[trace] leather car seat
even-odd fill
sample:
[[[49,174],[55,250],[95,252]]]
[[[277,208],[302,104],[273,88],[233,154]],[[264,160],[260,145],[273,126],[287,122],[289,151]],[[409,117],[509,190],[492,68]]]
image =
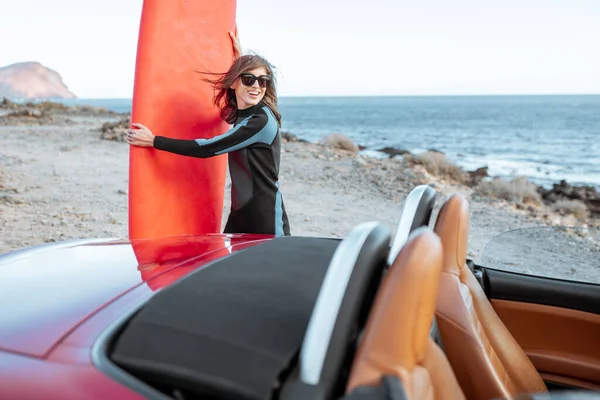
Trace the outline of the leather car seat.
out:
[[[441,239],[444,251],[443,264],[436,309],[437,322],[446,354],[464,393],[469,400],[486,400],[494,398],[510,398],[523,393],[545,393],[547,389],[541,377],[523,350],[497,315],[481,286],[470,269],[466,265],[469,229],[469,206],[465,197],[459,194],[453,194],[443,205],[436,220],[434,231]]]
[[[392,377],[399,379],[407,400],[436,399],[448,399],[459,400],[465,398],[450,366],[442,351],[429,336],[433,316],[442,266],[442,252],[441,241],[430,229],[421,228],[413,233],[398,255],[385,276],[378,291],[353,363],[347,387],[347,393],[352,394],[354,390],[378,386],[382,383],[382,379]]]

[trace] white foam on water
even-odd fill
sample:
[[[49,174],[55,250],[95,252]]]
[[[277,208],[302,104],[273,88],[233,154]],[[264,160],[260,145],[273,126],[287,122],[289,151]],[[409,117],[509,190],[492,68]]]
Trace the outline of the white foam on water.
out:
[[[389,155],[385,153],[376,150],[366,149],[361,151],[360,150],[360,154],[364,156],[369,157],[380,159],[384,159],[389,158]]]
[[[497,156],[487,155],[489,156],[478,156],[448,157],[454,162],[466,170],[474,170],[481,167],[488,166],[488,175],[492,177],[506,177],[525,176],[535,181],[544,182],[547,186],[565,179],[570,184],[598,186],[600,189],[600,171],[597,173],[584,172],[581,168],[559,165],[551,163],[539,162],[505,158],[500,158]]]

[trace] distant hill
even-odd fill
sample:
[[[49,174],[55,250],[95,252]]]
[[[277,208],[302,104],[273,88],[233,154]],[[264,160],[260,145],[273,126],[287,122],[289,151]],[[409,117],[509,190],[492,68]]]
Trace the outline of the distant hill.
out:
[[[13,64],[0,68],[0,98],[5,97],[11,99],[37,99],[60,98],[76,98],[77,96],[68,89],[59,73],[42,65],[40,62],[22,62]]]

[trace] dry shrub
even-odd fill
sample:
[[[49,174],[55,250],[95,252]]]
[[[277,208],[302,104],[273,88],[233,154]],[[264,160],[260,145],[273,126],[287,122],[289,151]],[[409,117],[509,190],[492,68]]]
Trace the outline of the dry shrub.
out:
[[[102,125],[100,129],[101,133],[100,138],[104,140],[109,140],[125,142],[127,141],[127,136],[126,131],[131,125],[131,121],[130,116],[127,116],[115,122],[107,122]]]
[[[23,110],[19,110],[11,112],[5,115],[6,118],[44,118],[47,116],[44,112],[36,110],[24,109]]]
[[[50,101],[44,101],[36,103],[32,102],[27,102],[22,106],[26,108],[40,110],[44,112],[64,112],[73,113],[96,114],[116,114],[116,113],[105,108],[101,107],[97,107],[89,105],[78,105],[68,106],[62,103]]]
[[[53,121],[53,117],[45,112],[39,110],[23,109],[18,109],[0,117],[0,121],[11,124],[13,123],[22,124],[33,123],[38,124],[42,124],[49,123]]]
[[[44,111],[67,111],[68,107],[64,104],[50,101],[42,101],[44,102],[36,103],[28,103],[28,106]]]
[[[559,214],[566,215],[572,214],[578,219],[582,221],[586,220],[588,216],[588,210],[586,204],[579,200],[571,199],[562,199],[551,205],[551,209],[555,212],[558,212]]]
[[[75,113],[79,113],[100,114],[116,114],[116,113],[112,111],[102,107],[91,106],[87,105],[75,105],[70,107],[71,111]]]
[[[526,177],[516,177],[510,181],[500,178],[495,178],[490,181],[483,181],[475,187],[475,191],[483,195],[495,197],[507,200],[514,203],[521,204],[530,204],[541,205],[541,197],[537,190],[537,186],[529,181]]]
[[[323,138],[323,144],[336,148],[346,150],[355,153],[357,153],[359,150],[352,140],[340,133],[333,133]]]
[[[411,164],[421,165],[432,175],[445,178],[450,179],[462,184],[467,181],[466,173],[459,167],[449,161],[443,153],[437,152],[429,151],[417,155],[407,154],[404,155],[405,160]]]

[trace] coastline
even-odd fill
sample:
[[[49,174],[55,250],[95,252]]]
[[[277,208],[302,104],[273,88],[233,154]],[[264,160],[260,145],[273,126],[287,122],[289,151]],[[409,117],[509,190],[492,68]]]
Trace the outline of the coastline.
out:
[[[592,186],[600,193],[600,180],[598,160],[583,155],[600,149],[594,142],[595,128],[600,121],[593,112],[600,104],[600,94],[583,95],[575,93],[563,95],[546,94],[516,95],[341,96],[309,97],[281,96],[280,109],[288,117],[283,120],[282,131],[289,131],[314,144],[333,132],[341,132],[359,146],[364,156],[387,157],[380,150],[386,148],[393,151],[408,151],[418,154],[437,144],[451,162],[466,170],[474,170],[487,166],[490,176],[508,179],[517,175],[526,176],[531,182],[548,189],[565,179],[572,186]],[[90,99],[53,99],[69,108],[102,107],[125,116],[131,114],[132,99],[128,98],[106,99],[100,98]],[[544,151],[539,149],[540,140],[549,142]],[[16,104],[26,104],[27,100],[21,99]]]
[[[125,128],[119,128],[120,121],[128,116],[87,107],[83,110],[63,109],[38,112],[0,124],[0,137],[4,138],[0,153],[0,253],[49,242],[79,238],[109,237],[127,238],[128,145],[121,140]],[[439,192],[434,218],[444,200],[452,193],[460,192],[469,200],[471,215],[469,257],[477,260],[487,242],[496,235],[511,229],[552,226],[600,227],[600,221],[596,219],[579,220],[571,214],[562,215],[545,206],[513,201],[482,194],[472,185],[455,181],[444,174],[437,175],[429,172],[424,164],[409,162],[403,158],[376,158],[337,148],[335,143],[310,143],[289,138],[282,143],[281,170],[281,188],[293,235],[315,235],[329,237],[343,237],[360,222],[379,220],[394,233],[404,198],[418,184],[429,184]],[[229,181],[225,189],[224,222],[228,213]],[[559,276],[571,276],[577,272],[561,271],[558,265],[553,273]],[[600,282],[600,271],[594,271],[590,278]],[[0,120],[11,111],[0,109]]]

